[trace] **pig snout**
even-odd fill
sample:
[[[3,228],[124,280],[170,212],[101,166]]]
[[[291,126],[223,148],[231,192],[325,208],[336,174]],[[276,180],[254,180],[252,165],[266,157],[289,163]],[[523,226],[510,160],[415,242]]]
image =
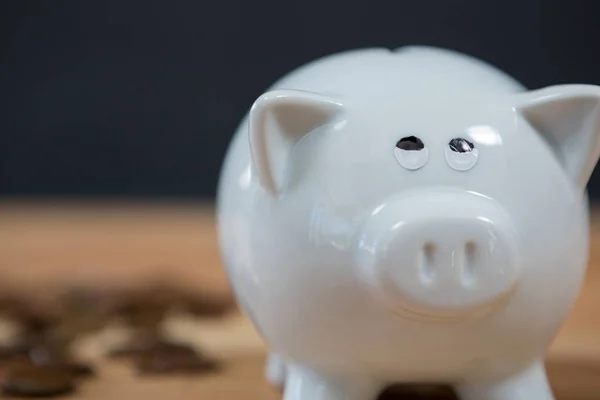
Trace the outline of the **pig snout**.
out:
[[[501,206],[488,198],[471,192],[449,191],[425,191],[395,196],[374,209],[365,223],[357,244],[357,261],[361,281],[365,283],[390,306],[424,316],[467,314],[490,309],[508,296],[517,284],[521,271],[517,235],[510,217]]]

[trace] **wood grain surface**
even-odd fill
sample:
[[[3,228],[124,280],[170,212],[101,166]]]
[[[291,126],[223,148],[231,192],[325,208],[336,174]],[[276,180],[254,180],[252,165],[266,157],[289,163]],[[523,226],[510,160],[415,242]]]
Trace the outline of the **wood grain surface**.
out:
[[[202,291],[223,299],[232,298],[221,264],[214,225],[214,216],[210,204],[180,203],[139,204],[129,203],[26,202],[14,200],[0,203],[0,255],[1,271],[0,290],[19,290],[34,295],[42,291],[57,290],[74,285],[94,285],[134,288],[156,279],[169,280],[183,290]],[[88,399],[126,398],[145,399],[220,399],[271,400],[280,399],[281,395],[263,382],[262,373],[265,347],[248,321],[236,311],[223,319],[198,321],[180,316],[172,316],[165,325],[172,335],[192,342],[223,360],[223,372],[202,376],[147,378],[138,376],[127,363],[106,360],[102,355],[109,346],[123,339],[125,333],[121,327],[113,326],[78,343],[78,352],[98,364],[101,376],[84,384],[73,398]],[[594,212],[592,218],[592,245],[589,270],[584,288],[571,315],[556,339],[547,358],[547,365],[552,385],[560,400],[600,399],[600,213]]]

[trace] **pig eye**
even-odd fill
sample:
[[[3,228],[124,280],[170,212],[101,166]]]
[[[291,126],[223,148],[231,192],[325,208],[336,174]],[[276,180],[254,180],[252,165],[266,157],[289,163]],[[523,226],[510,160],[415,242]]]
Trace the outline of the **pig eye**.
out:
[[[478,157],[478,151],[472,142],[462,138],[453,138],[448,144],[445,149],[445,156],[448,163],[452,168],[458,171],[466,171],[472,168],[476,164]]]
[[[400,165],[409,170],[416,170],[422,167],[428,161],[428,150],[420,138],[413,136],[401,138],[397,143],[394,152],[396,158]]]

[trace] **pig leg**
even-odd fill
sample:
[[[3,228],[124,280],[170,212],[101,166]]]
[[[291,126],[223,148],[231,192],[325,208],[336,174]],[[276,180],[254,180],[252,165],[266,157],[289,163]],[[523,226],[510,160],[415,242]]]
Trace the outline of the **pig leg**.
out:
[[[288,375],[284,392],[284,400],[375,400],[381,390],[383,385],[375,383],[373,380],[353,377],[338,378],[330,377],[307,368],[295,366],[289,366]]]
[[[527,369],[516,375],[502,381],[485,384],[464,384],[456,388],[461,400],[555,400],[547,379],[543,362],[538,362]]]
[[[274,353],[270,353],[268,357],[265,372],[265,376],[268,383],[274,387],[283,388],[285,384],[287,372],[287,367],[284,359],[280,356]]]

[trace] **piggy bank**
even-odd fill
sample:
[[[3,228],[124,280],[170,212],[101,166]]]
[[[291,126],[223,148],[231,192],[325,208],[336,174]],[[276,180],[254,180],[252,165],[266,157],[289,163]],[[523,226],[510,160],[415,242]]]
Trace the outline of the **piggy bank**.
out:
[[[407,47],[392,51],[378,48],[350,51],[321,58],[293,71],[256,99],[234,137],[226,155],[218,188],[217,217],[222,257],[239,303],[271,350],[266,372],[271,383],[284,386],[284,400],[374,400],[383,389],[394,383],[438,382],[452,385],[462,400],[549,400],[554,398],[544,370],[544,355],[572,307],[581,288],[587,266],[589,225],[586,185],[600,154],[600,87],[588,85],[560,85],[529,91],[498,69],[466,55],[430,47]]]

